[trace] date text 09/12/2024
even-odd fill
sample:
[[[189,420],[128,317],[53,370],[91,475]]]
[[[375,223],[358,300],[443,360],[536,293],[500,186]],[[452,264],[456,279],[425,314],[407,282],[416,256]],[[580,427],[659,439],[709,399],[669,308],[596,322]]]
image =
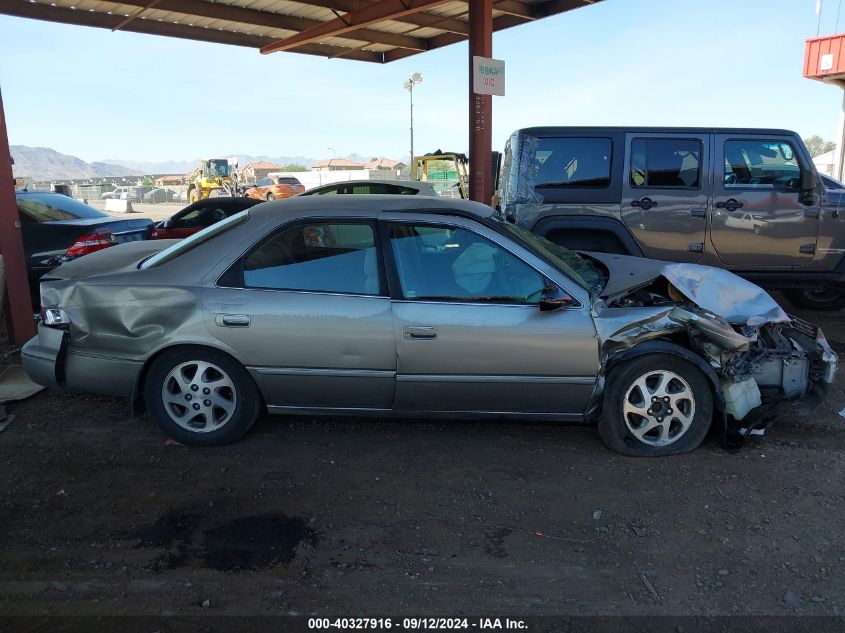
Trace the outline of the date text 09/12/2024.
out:
[[[358,630],[387,630],[391,629],[406,630],[527,630],[528,627],[524,620],[507,618],[443,618],[433,617],[377,618],[354,617],[350,618],[308,618],[308,630],[324,630],[335,629]]]

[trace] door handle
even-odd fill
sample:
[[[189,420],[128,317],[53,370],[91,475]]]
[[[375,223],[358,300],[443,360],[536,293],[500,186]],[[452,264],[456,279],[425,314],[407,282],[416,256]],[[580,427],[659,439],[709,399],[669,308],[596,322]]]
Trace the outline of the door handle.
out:
[[[631,201],[631,207],[636,207],[646,211],[653,207],[653,206],[657,206],[657,202],[648,197],[644,197],[640,199]]]
[[[216,325],[223,327],[250,327],[251,319],[249,315],[241,314],[217,314],[215,319]]]
[[[429,326],[419,326],[417,327],[405,327],[403,331],[403,337],[406,339],[435,339],[437,336],[437,328]]]
[[[729,212],[732,212],[744,206],[742,202],[738,201],[732,198],[725,201],[716,202],[714,206],[721,209],[723,208]]]
[[[706,217],[706,207],[695,207],[690,210],[691,217],[698,218],[702,218]]]

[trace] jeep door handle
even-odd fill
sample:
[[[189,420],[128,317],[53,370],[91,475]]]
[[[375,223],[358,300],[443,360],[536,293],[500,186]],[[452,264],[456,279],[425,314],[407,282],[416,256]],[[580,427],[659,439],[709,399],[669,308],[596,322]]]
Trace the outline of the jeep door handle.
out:
[[[642,199],[636,200],[631,201],[631,206],[639,208],[646,211],[653,207],[653,206],[657,206],[657,202],[648,197],[643,197]]]
[[[249,327],[251,323],[251,319],[249,315],[241,314],[217,314],[215,319],[216,325],[223,327]]]
[[[730,212],[736,211],[738,209],[744,207],[743,203],[738,201],[735,199],[729,199],[726,201],[721,201],[714,204],[715,208],[723,208]]]
[[[405,327],[403,331],[403,337],[406,339],[418,339],[429,340],[437,338],[437,328],[428,326],[419,326],[417,327]]]

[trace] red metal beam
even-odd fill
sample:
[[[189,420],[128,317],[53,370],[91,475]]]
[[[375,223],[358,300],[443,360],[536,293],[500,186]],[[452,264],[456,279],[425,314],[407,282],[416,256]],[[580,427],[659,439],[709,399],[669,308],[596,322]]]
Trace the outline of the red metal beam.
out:
[[[454,44],[459,42],[466,41],[467,38],[462,36],[451,33],[444,33],[428,40],[428,50],[432,50]],[[527,23],[533,20],[526,18],[511,15],[503,15],[493,19],[493,30],[494,32]],[[417,53],[416,52],[397,48],[384,53],[384,63],[387,63],[408,57]]]
[[[186,24],[175,24],[150,20],[137,20],[125,26],[124,31],[164,36],[208,42],[258,48],[272,42],[272,38],[228,31],[221,31],[190,26]],[[24,2],[0,2],[0,14],[37,19],[54,22],[111,29],[125,17],[123,16],[60,8],[37,3]],[[346,59],[379,63],[385,62],[383,54],[378,52],[346,49],[342,47],[312,44],[298,49],[294,52],[327,57],[331,57],[339,52],[345,52]]]
[[[338,37],[355,30],[362,28],[387,20],[397,19],[407,15],[415,14],[437,5],[446,3],[451,0],[381,0],[361,9],[354,10],[339,18],[332,19],[305,30],[296,35],[283,39],[261,48],[261,54],[292,50],[305,44],[316,43],[331,37]]]
[[[250,26],[262,26],[293,31],[301,31],[319,25],[320,21],[301,17],[219,3],[210,3],[203,0],[157,0],[154,7],[147,7],[149,0],[120,0],[120,4],[128,4],[142,9],[153,8],[163,11],[182,13],[189,16],[204,17],[211,19],[231,21]],[[368,29],[360,29],[347,34],[347,38],[365,42],[382,44],[419,51],[426,50],[425,40],[403,35]],[[272,42],[274,38],[267,38],[268,42]]]
[[[5,313],[11,317],[11,322],[7,324],[9,339],[19,346],[35,335],[36,329],[33,314],[20,227],[19,215],[17,207],[6,121],[1,92],[0,93],[0,250],[2,254],[6,280],[6,299],[9,305]]]
[[[493,31],[492,0],[469,0],[469,69],[468,84],[469,106],[469,141],[470,199],[487,204],[491,204],[492,182],[492,97],[488,95],[481,95],[473,93],[473,56],[492,57],[492,35]]]

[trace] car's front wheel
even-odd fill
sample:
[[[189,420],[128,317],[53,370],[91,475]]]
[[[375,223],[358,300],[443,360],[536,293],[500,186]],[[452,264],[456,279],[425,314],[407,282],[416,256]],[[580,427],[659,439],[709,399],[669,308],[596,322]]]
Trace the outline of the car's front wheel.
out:
[[[607,447],[622,454],[634,456],[660,456],[686,453],[698,447],[706,435],[713,416],[713,398],[711,386],[705,375],[693,364],[681,358],[659,353],[636,357],[613,368],[607,376],[604,393],[603,413],[598,424],[599,435]]]
[[[836,288],[824,287],[812,289],[794,289],[784,290],[783,293],[787,300],[796,307],[804,309],[820,311],[836,311],[845,308],[845,291]]]
[[[252,378],[238,362],[222,352],[202,347],[182,347],[165,352],[154,361],[145,379],[144,394],[148,409],[164,433],[180,443],[195,446],[213,446],[227,444],[241,437],[254,423],[260,410],[261,398]]]

